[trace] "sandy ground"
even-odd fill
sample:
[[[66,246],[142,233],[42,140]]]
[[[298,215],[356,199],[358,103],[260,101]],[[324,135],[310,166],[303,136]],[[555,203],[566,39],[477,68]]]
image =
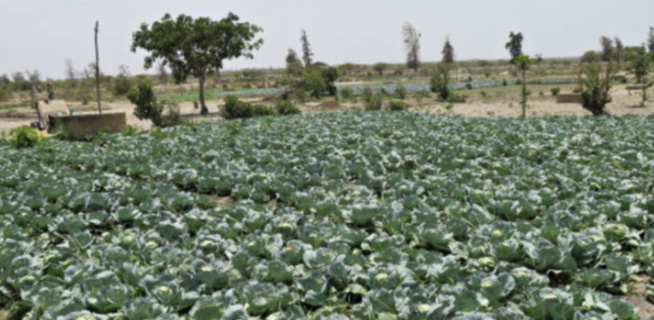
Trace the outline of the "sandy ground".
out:
[[[412,98],[404,100],[411,106],[411,110],[422,113],[456,115],[468,117],[519,117],[521,113],[521,106],[518,94],[520,87],[498,88],[456,91],[456,93],[468,96],[468,102],[448,105],[447,103],[438,102],[433,98],[428,98],[418,101]],[[550,86],[530,86],[532,94],[527,104],[527,117],[562,116],[583,116],[591,114],[582,108],[580,104],[558,104],[549,93]],[[639,94],[627,91],[624,86],[616,86],[612,91],[613,100],[607,107],[608,112],[613,115],[624,115],[631,114],[648,115],[654,113],[654,101],[648,101],[645,108],[639,108],[641,98]],[[8,131],[16,127],[36,121],[36,114],[29,108],[19,108],[15,109],[0,111],[0,131]],[[133,114],[134,106],[126,101],[103,102],[103,112],[126,112],[128,124],[137,128],[141,131],[149,131],[152,126],[150,122],[137,119]],[[346,109],[360,109],[364,107],[364,102],[352,103],[345,103],[329,107],[322,107],[320,103],[313,102],[298,105],[303,112],[328,112]],[[74,108],[76,113],[92,113],[97,112],[91,104],[84,106],[77,102],[73,102],[68,105]],[[193,102],[183,102],[178,105],[182,114],[199,114],[199,109],[194,109]],[[207,104],[210,113],[217,114],[223,100],[208,100]],[[266,99],[248,97],[248,101],[266,104]],[[562,93],[568,91],[571,87],[561,86]]]

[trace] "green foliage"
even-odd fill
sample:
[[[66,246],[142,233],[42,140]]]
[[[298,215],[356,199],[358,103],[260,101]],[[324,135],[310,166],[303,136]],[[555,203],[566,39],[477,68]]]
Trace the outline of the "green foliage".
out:
[[[372,66],[372,69],[377,72],[380,76],[384,74],[382,73],[390,66],[386,63],[377,63]]]
[[[129,136],[137,136],[139,133],[137,128],[133,126],[129,125],[127,125],[125,129],[122,131],[120,132],[124,135]]]
[[[448,97],[445,101],[449,103],[465,103],[467,99],[465,95],[461,95],[450,93]]]
[[[353,92],[352,88],[348,87],[344,87],[339,89],[339,93],[342,98],[347,99],[353,96]]]
[[[123,96],[127,94],[134,87],[134,83],[132,79],[130,77],[124,76],[121,76],[114,78],[112,82],[112,93],[117,96]]]
[[[304,89],[313,97],[317,99],[323,95],[327,89],[327,85],[324,79],[320,70],[311,70],[313,71],[306,72],[304,78]]]
[[[223,118],[228,119],[246,118],[250,118],[254,116],[254,112],[251,104],[240,100],[235,96],[228,96],[224,98],[224,104],[221,110],[221,114]]]
[[[265,116],[270,116],[275,115],[275,110],[271,109],[271,108],[264,105],[253,105],[247,102],[241,101],[235,96],[227,96],[224,100],[224,104],[221,110],[221,116],[226,119],[230,120],[231,119],[247,118]]]
[[[450,94],[450,90],[448,86],[450,81],[450,68],[447,64],[439,63],[436,72],[433,73],[430,79],[430,91],[437,93],[438,97],[441,101],[446,101]]]
[[[582,55],[581,60],[582,63],[590,63],[597,62],[601,60],[602,56],[599,52],[590,50],[588,51],[587,51]]]
[[[605,106],[612,100],[610,94],[611,84],[611,80],[617,69],[616,65],[610,62],[605,66],[603,66],[599,63],[595,62],[583,65],[578,78],[578,82],[582,98],[582,107],[591,112],[594,116],[605,114]]]
[[[403,100],[406,98],[407,94],[407,90],[405,86],[403,85],[397,85],[395,88],[394,92],[396,97],[402,100]]]
[[[409,106],[408,104],[402,101],[398,101],[395,100],[391,101],[390,101],[388,106],[390,111],[403,111],[408,110]]]
[[[18,148],[29,148],[33,147],[37,145],[41,142],[42,138],[39,134],[35,129],[28,126],[20,126],[11,130],[9,134],[9,142],[13,147]]]
[[[372,111],[381,110],[382,106],[382,100],[381,96],[377,95],[375,95],[370,98],[370,100],[365,103],[365,110]]]
[[[373,89],[368,86],[367,86],[362,89],[362,97],[364,102],[369,102],[372,100],[373,96]]]
[[[522,46],[523,36],[521,32],[516,33],[512,32],[510,32],[509,38],[510,38],[509,42],[506,43],[505,46],[506,49],[509,50],[511,57],[510,63],[514,63],[514,61],[518,56],[522,55]]]
[[[645,79],[650,72],[652,61],[654,58],[654,54],[647,54],[643,47],[642,50],[634,51],[629,57],[628,66],[636,78],[637,83],[645,83],[644,79]]]
[[[419,103],[421,103],[423,99],[430,98],[431,96],[429,92],[427,91],[416,91],[413,96],[417,101]]]
[[[129,101],[137,107],[134,110],[134,115],[141,120],[151,120],[155,126],[162,126],[163,122],[162,115],[164,107],[164,104],[157,101],[156,97],[152,88],[152,84],[148,83],[140,83],[137,88],[129,91],[126,96]]]
[[[302,114],[301,110],[289,102],[279,102],[275,107],[277,114],[282,115],[287,115]]]
[[[559,87],[555,87],[550,89],[552,97],[553,96],[557,96],[560,92],[560,88]]]
[[[274,110],[268,106],[255,104],[256,105],[252,105],[252,112],[254,117],[263,116],[271,116],[275,115],[275,110]]]
[[[158,60],[162,60],[164,65],[170,66],[174,78],[179,82],[184,81],[189,76],[193,76],[199,79],[200,88],[199,92],[203,115],[208,112],[204,101],[204,82],[208,74],[223,67],[223,61],[241,57],[253,58],[252,52],[259,49],[263,42],[261,39],[255,40],[256,34],[262,31],[261,27],[245,22],[239,22],[239,17],[230,12],[226,17],[218,21],[214,21],[206,17],[194,18],[181,14],[174,21],[169,14],[165,14],[161,20],[154,23],[150,26],[144,23],[140,26],[139,30],[133,33],[132,53],[141,48],[150,54],[144,58],[144,66],[147,70]]]
[[[333,67],[329,67],[321,70],[321,74],[324,80],[326,86],[326,90],[330,96],[336,96],[337,94],[337,88],[335,85],[335,83],[339,76],[338,73],[338,69],[337,69]]]
[[[442,54],[442,58],[441,62],[444,63],[453,63],[454,61],[454,49],[449,40],[450,39],[446,39],[446,41],[441,52]]]

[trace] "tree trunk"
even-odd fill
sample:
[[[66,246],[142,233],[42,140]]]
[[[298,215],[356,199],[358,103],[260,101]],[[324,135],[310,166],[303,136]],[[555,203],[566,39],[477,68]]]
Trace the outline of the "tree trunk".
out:
[[[522,117],[523,119],[526,118],[526,103],[527,99],[526,90],[526,83],[525,74],[526,72],[523,68],[522,73]]]
[[[99,24],[97,20],[95,26],[94,32],[95,30],[95,41],[96,61],[95,66],[96,88],[96,96],[98,107],[99,112],[101,115],[102,111],[101,105],[100,90],[100,84],[99,63],[98,38]]]
[[[200,100],[201,110],[200,114],[204,115],[208,114],[208,109],[206,106],[205,102],[204,89],[204,85],[205,81],[204,76],[203,76],[199,78],[199,92]]]

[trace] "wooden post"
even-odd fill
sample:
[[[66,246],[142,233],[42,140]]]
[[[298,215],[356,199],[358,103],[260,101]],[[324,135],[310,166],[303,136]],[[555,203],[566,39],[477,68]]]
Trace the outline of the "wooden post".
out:
[[[99,23],[97,20],[95,26],[94,32],[95,30],[95,43],[96,61],[95,66],[96,88],[96,95],[99,113],[101,114],[102,112],[101,104],[100,89],[100,82],[99,61],[98,40]]]

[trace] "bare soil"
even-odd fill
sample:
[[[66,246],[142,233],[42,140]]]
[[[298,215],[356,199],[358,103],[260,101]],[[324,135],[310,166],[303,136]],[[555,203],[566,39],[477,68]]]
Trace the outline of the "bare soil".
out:
[[[436,101],[435,97],[418,100],[412,97],[405,100],[410,106],[411,111],[430,114],[454,115],[467,117],[506,118],[513,118],[521,116],[521,107],[519,95],[521,88],[517,86],[455,91],[456,94],[468,96],[467,102],[451,104]],[[551,87],[560,87],[562,92],[570,92],[575,85],[528,85],[529,89],[532,93],[528,100],[526,109],[527,117],[572,116],[586,116],[592,114],[582,108],[580,104],[571,103],[565,104],[556,103],[555,98],[550,92]],[[635,91],[627,91],[625,85],[614,86],[612,93],[613,101],[607,105],[608,112],[613,115],[649,115],[654,113],[654,102],[648,101],[644,108],[639,107],[641,96]],[[36,120],[36,113],[30,108],[25,107],[0,112],[0,132],[9,130]],[[297,105],[304,113],[321,112],[329,112],[364,108],[364,102],[342,102],[325,101],[301,103]],[[127,122],[141,131],[149,131],[152,127],[151,122],[137,119],[133,114],[134,106],[125,100],[123,101],[103,102],[103,111],[110,112],[125,112],[127,116]],[[217,119],[223,100],[208,100],[206,103],[211,115],[208,119]],[[200,110],[194,108],[193,102],[181,102],[179,105],[181,114],[186,116],[199,115]],[[96,113],[93,103],[85,106],[78,102],[70,102],[69,106],[74,108],[76,113]],[[272,105],[271,98],[243,98],[250,102]]]
[[[647,289],[646,284],[650,281],[650,277],[646,276],[641,276],[642,280],[641,282],[633,282],[629,284],[631,290],[631,294],[625,297],[625,300],[635,306],[638,310],[638,316],[642,319],[649,319],[650,317],[654,317],[654,304],[648,301],[646,297],[646,293]]]

